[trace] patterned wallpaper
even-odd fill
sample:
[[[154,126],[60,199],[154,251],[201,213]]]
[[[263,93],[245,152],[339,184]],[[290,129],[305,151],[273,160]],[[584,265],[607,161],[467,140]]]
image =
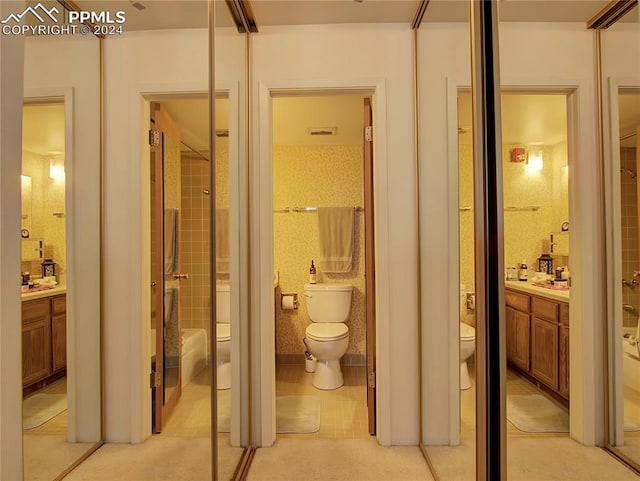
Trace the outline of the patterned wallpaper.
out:
[[[274,146],[273,185],[274,209],[280,209],[287,206],[363,206],[363,154],[361,146]],[[274,266],[279,275],[281,293],[298,293],[299,307],[293,311],[283,311],[280,306],[278,294],[276,305],[276,354],[281,355],[302,355],[305,349],[302,340],[310,320],[307,313],[303,287],[308,281],[311,260],[318,258],[318,222],[316,213],[277,213],[273,214],[274,230]],[[364,215],[356,212],[354,267],[350,273],[340,274],[325,274],[318,267],[318,282],[335,283],[349,283],[354,285],[350,317],[347,323],[350,333],[348,350],[343,362],[350,363],[362,362],[365,351],[364,247]]]
[[[65,231],[66,215],[61,216],[53,215],[59,213],[66,214],[65,203],[65,179],[51,179],[49,175],[49,157],[39,155],[31,152],[23,151],[22,168],[22,174],[32,178],[32,200],[30,237],[44,239],[44,249],[43,258],[52,258],[57,265],[56,269],[59,285],[66,285],[66,250]],[[41,277],[41,260],[36,261],[22,262],[21,270],[30,272],[33,277]]]
[[[568,182],[567,171],[564,167],[567,163],[567,144],[563,142],[555,145],[543,147],[543,169],[537,173],[527,173],[524,163],[513,163],[509,161],[509,152],[515,146],[503,145],[503,185],[504,207],[539,206],[538,211],[505,211],[504,216],[504,247],[505,267],[516,266],[525,258],[530,267],[530,272],[537,270],[537,259],[543,252],[549,252],[549,232],[560,230],[562,222],[568,220]],[[474,273],[474,243],[473,210],[464,210],[459,212],[460,261],[460,283],[465,285],[468,292],[475,291]],[[473,206],[473,183],[472,146],[461,144],[459,148],[459,203],[460,207]],[[568,258],[554,256],[554,267],[557,260],[562,266],[568,263]]]

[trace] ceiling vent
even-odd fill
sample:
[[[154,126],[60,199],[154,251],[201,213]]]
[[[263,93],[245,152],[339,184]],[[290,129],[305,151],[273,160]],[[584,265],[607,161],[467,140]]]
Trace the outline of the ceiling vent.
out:
[[[316,127],[314,128],[309,128],[308,133],[309,131],[309,135],[314,136],[332,136],[337,135],[337,127]]]

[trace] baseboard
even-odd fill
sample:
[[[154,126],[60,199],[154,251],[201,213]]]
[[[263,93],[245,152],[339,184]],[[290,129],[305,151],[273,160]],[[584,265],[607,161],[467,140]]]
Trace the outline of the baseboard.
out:
[[[305,358],[304,354],[276,354],[276,361],[277,365],[303,365],[305,362]],[[366,356],[363,354],[351,354],[347,353],[342,358],[340,363],[344,366],[362,366],[366,365]]]

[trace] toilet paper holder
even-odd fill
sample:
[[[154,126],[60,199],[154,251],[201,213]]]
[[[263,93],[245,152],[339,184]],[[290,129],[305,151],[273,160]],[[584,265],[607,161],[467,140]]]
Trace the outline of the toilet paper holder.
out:
[[[298,293],[281,293],[281,306],[282,310],[287,310],[298,309]]]

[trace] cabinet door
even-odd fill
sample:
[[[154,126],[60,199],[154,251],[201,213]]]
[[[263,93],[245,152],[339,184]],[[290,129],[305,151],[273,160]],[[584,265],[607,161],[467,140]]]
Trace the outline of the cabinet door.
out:
[[[569,398],[569,328],[564,326],[560,326],[559,331],[559,370],[558,389],[560,394],[567,399]]]
[[[515,310],[507,305],[505,315],[506,343],[506,349],[507,361],[512,363],[514,362],[515,340]]]
[[[558,390],[558,327],[557,323],[547,321],[536,316],[532,316],[531,324],[531,373],[539,380],[554,390]]]
[[[52,316],[52,369],[54,373],[65,368],[66,366],[66,314]]]
[[[51,374],[51,359],[50,328],[49,317],[33,320],[23,324],[22,335],[23,386],[25,387],[41,380]]]
[[[514,364],[523,370],[528,372],[530,368],[530,315],[518,311],[514,311],[515,340],[514,349]]]

